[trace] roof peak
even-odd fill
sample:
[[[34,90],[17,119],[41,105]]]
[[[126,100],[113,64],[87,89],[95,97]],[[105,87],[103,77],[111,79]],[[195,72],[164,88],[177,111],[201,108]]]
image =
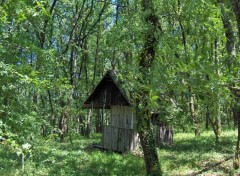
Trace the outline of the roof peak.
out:
[[[106,108],[106,109],[110,108],[111,105],[115,105],[132,106],[129,99],[121,86],[120,82],[118,82],[117,77],[118,77],[116,71],[114,70],[108,70],[105,74],[101,80],[97,85],[84,104],[84,107],[89,108]]]

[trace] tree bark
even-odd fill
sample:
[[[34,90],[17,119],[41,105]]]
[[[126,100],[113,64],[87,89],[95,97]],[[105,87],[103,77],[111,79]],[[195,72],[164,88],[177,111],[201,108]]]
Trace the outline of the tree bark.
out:
[[[220,103],[220,90],[218,87],[216,97],[217,97],[215,105],[216,114],[214,114],[215,118],[215,122],[216,130],[217,134],[216,135],[220,136],[221,132],[222,132],[221,121]],[[219,58],[218,49],[219,51],[218,44],[218,39],[215,39],[214,43],[214,47],[215,61],[216,69],[216,73],[218,76],[218,78],[220,74],[219,63]],[[217,141],[218,143],[218,140]]]
[[[236,104],[233,108],[233,116],[234,128],[235,130],[238,126],[238,115],[239,117],[238,112]]]
[[[139,80],[141,87],[138,92],[137,107],[136,109],[137,113],[137,121],[138,129],[140,140],[143,150],[146,169],[147,175],[162,175],[157,153],[156,149],[156,145],[150,121],[151,116],[150,111],[148,105],[148,97],[149,91],[144,88],[144,84],[145,86],[147,81],[148,82],[150,70],[152,66],[153,62],[155,58],[155,53],[156,47],[158,43],[158,25],[159,21],[157,16],[154,10],[153,2],[150,0],[142,0],[142,5],[144,17],[144,23],[148,25],[148,29],[145,34],[144,45],[140,57],[139,70],[142,77]]]
[[[90,109],[88,114],[87,117],[87,122],[86,135],[87,136],[89,137],[91,133],[91,123],[92,113],[92,109]]]
[[[237,121],[238,133],[237,142],[235,155],[234,166],[235,169],[239,169],[240,167],[240,119],[239,114],[240,116],[240,112],[238,109],[238,116],[237,120],[239,121]]]
[[[66,134],[68,131],[68,115],[66,111],[64,111],[60,119],[59,124],[59,128],[61,132],[60,135],[60,142],[64,142],[64,138]]]
[[[207,131],[209,128],[209,124],[210,114],[209,107],[207,104],[206,111],[206,116],[205,114],[206,119],[204,120],[206,120],[205,127]]]
[[[97,110],[96,118],[95,123],[96,133],[103,133],[103,128],[102,119],[102,115],[100,111],[101,110]]]
[[[189,91],[190,97],[189,106],[192,119],[194,123],[194,130],[195,136],[200,136],[200,123],[198,118],[197,115],[195,107],[195,100],[194,102],[195,97],[193,93],[192,94],[192,89],[189,85]]]
[[[240,42],[240,4],[239,0],[232,0],[231,3],[232,1],[232,5],[234,13],[236,18],[238,31],[238,37]]]
[[[240,119],[239,112],[240,114],[240,109],[237,105],[236,109],[237,113],[235,114],[238,114],[237,117],[238,136],[235,156],[234,167],[235,168],[237,169],[240,168],[240,155],[239,157],[240,153]],[[231,0],[233,9],[236,19],[237,22],[238,36],[240,42],[240,5],[239,0]],[[233,93],[238,100],[239,98],[239,89],[238,92]]]
[[[222,18],[223,26],[225,30],[225,35],[227,40],[226,43],[226,47],[228,55],[228,59],[227,61],[229,72],[231,72],[231,68],[234,61],[236,57],[236,54],[235,41],[233,29],[229,16],[225,11],[224,9],[224,5],[223,0],[221,0],[221,4],[222,8],[223,9],[221,14]]]

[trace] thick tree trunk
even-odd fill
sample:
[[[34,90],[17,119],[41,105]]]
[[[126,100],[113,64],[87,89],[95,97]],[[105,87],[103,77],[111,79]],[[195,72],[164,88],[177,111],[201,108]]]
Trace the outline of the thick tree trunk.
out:
[[[222,18],[223,26],[225,30],[225,35],[227,40],[226,41],[226,47],[228,55],[228,60],[227,60],[229,72],[231,72],[232,65],[236,57],[236,54],[235,41],[233,29],[229,16],[225,10],[223,0],[221,0],[221,5],[223,10],[221,10],[221,14]]]
[[[144,108],[140,110],[141,109],[137,108],[137,116],[138,128],[140,140],[144,155],[144,158],[147,175],[155,176],[156,175],[162,175],[157,153],[156,148],[156,144],[154,135],[151,127],[150,118],[151,116],[146,106],[147,106],[146,95],[148,93],[144,92],[146,93],[141,94],[145,96],[139,96],[145,99],[142,99],[141,103],[145,104]]]
[[[223,10],[221,10],[221,14],[222,18],[223,26],[225,30],[225,35],[227,40],[226,41],[226,47],[228,55],[228,61],[227,59],[229,73],[233,72],[232,71],[232,67],[236,58],[236,54],[235,39],[233,29],[229,16],[230,15],[226,12],[224,7],[225,5],[223,0],[220,0],[221,4]],[[236,5],[235,3],[237,2],[232,1],[233,6],[234,5],[234,11],[236,15],[236,18],[240,17],[239,12],[236,10],[239,10],[239,3],[238,6],[235,6]],[[234,105],[234,106],[232,109],[233,117],[236,117],[235,116],[235,109],[236,105]],[[236,127],[235,125],[237,121],[237,117],[236,119],[234,118],[234,127]],[[239,24],[240,22],[240,21],[238,22]]]
[[[153,176],[157,175],[161,175],[161,172],[160,167],[156,150],[155,146],[155,142],[154,137],[152,133],[148,131],[142,131],[140,132],[139,133],[140,139],[144,154],[144,158],[146,167],[147,175],[151,175]]]
[[[148,28],[145,32],[144,45],[140,56],[141,58],[139,65],[139,70],[142,77],[139,78],[140,88],[138,93],[137,106],[136,110],[137,112],[137,122],[140,139],[143,150],[146,169],[147,175],[162,175],[157,153],[156,149],[156,145],[150,121],[151,116],[148,104],[149,91],[144,88],[146,83],[149,79],[149,75],[153,62],[155,58],[155,49],[158,43],[158,31],[159,21],[154,9],[154,3],[150,0],[142,0],[142,5],[144,17],[144,23],[147,24]]]
[[[236,51],[234,37],[233,29],[228,16],[224,14],[223,17],[223,22],[226,33],[227,42],[226,46],[229,56],[229,72],[231,72],[232,63],[234,62],[236,55]],[[236,125],[237,122],[238,131],[238,135],[236,148],[235,155],[234,168],[238,169],[239,167],[240,169],[240,109],[237,104],[235,104],[233,110],[234,124]],[[229,2],[233,3],[232,4],[232,7],[236,18],[237,24],[238,34],[239,42],[240,40],[240,1],[238,0],[233,0]],[[236,102],[238,102],[239,94],[239,90],[235,92],[236,91],[232,90],[233,97],[234,95],[236,99]],[[223,3],[225,1],[221,0],[222,5]]]

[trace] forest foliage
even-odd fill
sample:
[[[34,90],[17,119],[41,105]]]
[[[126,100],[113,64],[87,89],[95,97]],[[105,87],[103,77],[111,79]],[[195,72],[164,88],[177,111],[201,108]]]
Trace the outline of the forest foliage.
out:
[[[221,135],[222,128],[230,128],[237,127],[240,116],[239,98],[240,94],[239,80],[240,76],[239,63],[240,17],[239,12],[240,6],[237,0],[198,0],[194,1],[180,0],[151,0],[152,8],[142,9],[144,1],[116,0],[49,0],[45,1],[37,0],[0,0],[0,7],[0,140],[1,144],[10,147],[20,155],[31,153],[32,145],[34,140],[43,136],[59,136],[62,143],[67,134],[70,138],[74,134],[89,135],[97,131],[98,118],[102,118],[100,110],[93,113],[91,120],[88,119],[89,113],[81,108],[84,101],[107,70],[114,70],[118,76],[136,108],[150,116],[150,112],[156,112],[160,114],[161,118],[173,125],[176,131],[194,132],[197,137],[206,129],[212,129],[215,135],[215,141],[218,142]],[[154,59],[150,67],[143,71],[140,69],[143,50],[151,33],[153,41]],[[151,17],[152,10],[157,19],[146,19],[146,16]],[[239,147],[238,141],[236,151],[238,155]],[[141,103],[141,98],[144,93],[145,98]],[[152,27],[155,21],[157,28]]]

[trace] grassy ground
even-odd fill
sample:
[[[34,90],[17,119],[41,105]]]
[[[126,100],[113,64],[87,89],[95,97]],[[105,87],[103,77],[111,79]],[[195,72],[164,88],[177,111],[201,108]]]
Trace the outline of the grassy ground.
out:
[[[64,143],[60,143],[51,139],[39,140],[34,142],[33,147],[33,154],[31,158],[27,157],[25,161],[25,175],[37,175],[41,176],[68,175],[84,176],[109,175],[120,175],[128,176],[145,175],[144,161],[140,151],[134,154],[125,154],[123,155],[111,152],[103,151],[91,147],[91,143],[96,143],[100,141],[100,135],[95,135],[90,139],[84,137],[76,136],[72,137],[72,143],[68,140]],[[170,146],[169,145],[161,146],[158,150],[159,157],[161,162],[161,166],[165,176],[173,176],[177,175],[181,176],[186,175],[190,175],[212,165],[213,164],[233,155],[235,146],[236,136],[235,131],[224,131],[217,146],[214,142],[215,140],[212,132],[203,132],[200,138],[195,138],[193,134],[179,133],[174,136],[174,144]],[[0,175],[12,176],[17,175],[22,175],[21,170],[21,158],[8,148],[0,145]],[[233,160],[232,159],[200,175],[207,175],[205,176],[236,175],[240,172],[240,170],[236,171],[232,169]]]

